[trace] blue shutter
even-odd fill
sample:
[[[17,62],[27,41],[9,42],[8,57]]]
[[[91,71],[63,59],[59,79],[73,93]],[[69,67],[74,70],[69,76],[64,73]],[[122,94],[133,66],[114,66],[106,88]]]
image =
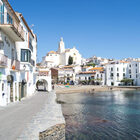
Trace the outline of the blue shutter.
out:
[[[4,22],[4,4],[2,5],[0,5],[0,23],[3,24]]]
[[[2,5],[0,5],[0,23],[2,23]]]

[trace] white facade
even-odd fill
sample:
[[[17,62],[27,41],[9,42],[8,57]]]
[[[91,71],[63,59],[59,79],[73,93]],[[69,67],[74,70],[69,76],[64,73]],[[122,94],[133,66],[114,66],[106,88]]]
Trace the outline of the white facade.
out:
[[[123,79],[128,77],[128,63],[119,63],[121,62],[117,63],[111,64],[106,65],[106,84],[109,86],[119,86],[121,84],[121,80],[123,80]]]
[[[4,0],[0,0],[0,105],[4,106],[11,102],[19,101],[21,98],[32,95],[34,93],[35,89],[35,85],[36,79],[35,80],[36,70],[36,62],[37,44],[37,40],[35,35],[31,31],[22,15],[18,13],[15,13],[8,2],[8,1]],[[24,62],[22,60],[23,56],[23,52],[21,55],[21,49],[28,50],[28,57],[26,53],[24,53],[24,58],[28,58],[28,61]]]
[[[80,72],[80,73],[76,75],[76,81],[78,82],[83,81],[87,81],[92,79],[92,76],[96,73],[92,72]]]
[[[126,76],[130,79],[133,79],[133,85],[140,86],[140,62],[138,61],[131,61],[128,66],[128,76]]]
[[[40,81],[43,81],[45,90],[49,91],[48,92],[52,90],[52,83],[51,74],[51,70],[48,68],[44,68],[46,67],[42,68],[44,67],[38,67],[38,70],[39,72],[36,79],[36,83]]]
[[[45,57],[44,56],[42,61],[41,64],[42,66],[46,66],[50,68],[54,67],[58,67],[60,65],[64,65],[62,66],[68,65],[69,61],[69,57],[72,57],[73,59],[73,64],[76,65],[81,65],[82,63],[82,59],[81,55],[78,50],[74,47],[71,49],[65,49],[65,42],[64,44],[63,39],[62,37],[59,43],[58,51],[57,52],[53,51],[50,51]]]
[[[97,65],[101,65],[105,64],[109,62],[109,59],[98,57],[94,56],[92,57],[87,60],[89,64],[90,63],[93,63]]]
[[[76,80],[76,74],[80,72],[81,71],[81,67],[78,65],[72,65],[70,66],[66,66],[59,68],[58,69],[58,78],[59,82],[68,82],[72,81],[75,82]]]
[[[105,71],[96,71],[95,76],[94,77],[96,83],[97,81],[100,85],[104,86],[106,83]]]
[[[51,51],[44,57],[43,58],[43,59],[41,63],[42,66],[47,66],[48,68],[57,67],[60,63],[60,54],[57,53],[53,51]]]

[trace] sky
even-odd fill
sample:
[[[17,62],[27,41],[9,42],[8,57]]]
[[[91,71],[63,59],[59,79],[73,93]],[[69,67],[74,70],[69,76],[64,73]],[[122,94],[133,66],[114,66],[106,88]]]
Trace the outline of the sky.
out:
[[[30,27],[33,23],[35,25],[32,28],[38,39],[38,61],[41,61],[42,57],[52,50],[56,51],[58,48],[58,43],[61,37],[65,38],[64,39],[66,49],[67,48],[72,48],[74,45],[78,49],[82,56],[86,58],[90,57],[94,55],[107,58],[113,58],[120,59],[130,57],[136,58],[140,57],[140,4],[140,0],[9,0],[10,3],[15,11],[22,13]]]

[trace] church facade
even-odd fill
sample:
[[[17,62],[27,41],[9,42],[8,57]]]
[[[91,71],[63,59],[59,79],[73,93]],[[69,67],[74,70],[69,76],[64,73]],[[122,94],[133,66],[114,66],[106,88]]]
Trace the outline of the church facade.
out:
[[[47,54],[45,57],[43,57],[41,64],[43,66],[45,66],[49,68],[56,67],[61,66],[59,65],[64,66],[69,65],[69,58],[71,57],[73,61],[73,63],[71,64],[76,65],[81,65],[82,63],[82,57],[78,50],[74,47],[71,49],[67,49],[65,48],[65,44],[63,40],[63,38],[61,38],[59,43],[58,50],[56,51],[51,51],[48,53]]]

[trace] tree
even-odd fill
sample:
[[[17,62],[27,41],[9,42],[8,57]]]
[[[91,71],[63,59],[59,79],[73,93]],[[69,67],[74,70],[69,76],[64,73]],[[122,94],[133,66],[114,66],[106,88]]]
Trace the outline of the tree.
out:
[[[131,84],[132,86],[133,80],[134,79],[126,79],[126,78],[120,81],[123,83],[125,84],[123,85],[130,85]]]
[[[68,64],[71,65],[73,64],[73,57],[69,56]]]
[[[87,66],[90,66],[95,67],[97,65],[93,63],[88,63]]]

